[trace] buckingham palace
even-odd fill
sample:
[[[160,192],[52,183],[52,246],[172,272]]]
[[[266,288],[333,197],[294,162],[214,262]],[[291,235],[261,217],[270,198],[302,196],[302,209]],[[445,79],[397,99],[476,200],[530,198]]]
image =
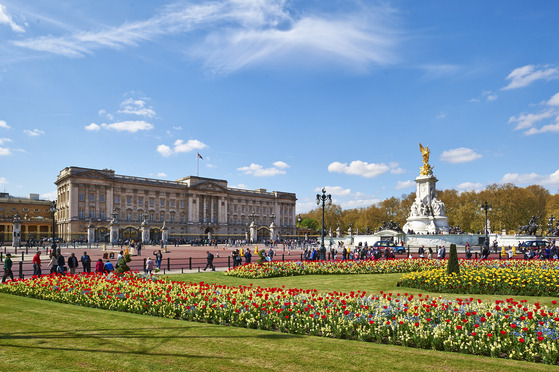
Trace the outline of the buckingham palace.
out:
[[[66,167],[59,174],[55,183],[57,187],[56,223],[58,236],[67,241],[75,239],[86,239],[98,242],[113,242],[117,240],[128,240],[159,241],[166,238],[170,240],[243,239],[254,241],[286,239],[295,235],[296,229],[295,222],[296,194],[276,191],[269,192],[265,189],[250,190],[230,188],[226,180],[190,176],[174,181],[119,175],[114,170]]]

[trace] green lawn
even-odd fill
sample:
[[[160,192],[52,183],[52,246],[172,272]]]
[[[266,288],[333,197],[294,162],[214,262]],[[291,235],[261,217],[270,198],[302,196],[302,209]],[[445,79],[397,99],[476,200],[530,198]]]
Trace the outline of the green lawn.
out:
[[[559,367],[493,358],[352,341],[293,335],[257,330],[212,325],[87,308],[14,296],[0,294],[0,370],[104,370],[108,371],[165,370],[243,370],[312,371],[379,370],[434,371],[559,370]],[[377,293],[381,290],[414,293],[420,292],[395,287],[396,275],[307,276],[253,281],[254,285],[294,287],[344,291],[361,290]],[[221,272],[173,276],[173,280],[216,282],[229,285],[250,284],[248,280],[222,276]]]
[[[259,279],[248,279],[226,276],[219,272],[209,272],[211,273],[187,274],[182,274],[166,276],[171,280],[193,282],[219,283],[230,286],[247,285],[251,284],[263,287],[280,287],[284,284],[286,288],[293,288],[316,289],[321,292],[339,291],[337,292],[365,291],[370,294],[377,294],[381,291],[385,292],[419,294],[434,296],[442,296],[448,298],[471,298],[480,299],[484,301],[505,300],[512,296],[485,295],[471,294],[446,294],[434,293],[412,288],[397,287],[396,284],[403,274],[373,274],[351,275],[312,275]],[[538,302],[543,306],[557,306],[552,304],[553,299],[559,302],[559,298],[546,297],[514,296],[515,300],[525,299],[530,303]]]

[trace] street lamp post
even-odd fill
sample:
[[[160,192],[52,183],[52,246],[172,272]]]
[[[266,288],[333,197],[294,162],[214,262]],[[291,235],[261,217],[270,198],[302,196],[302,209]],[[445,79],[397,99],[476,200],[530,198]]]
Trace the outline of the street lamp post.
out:
[[[549,218],[548,223],[548,231],[547,235],[549,236],[549,235],[553,236],[554,234],[553,223],[555,220],[555,218],[552,214]]]
[[[488,251],[489,248],[488,233],[488,212],[492,211],[492,207],[486,200],[481,206],[481,211],[484,211],[485,213],[485,244],[484,244]]]
[[[321,238],[320,257],[319,255],[320,260],[326,260],[326,249],[324,243],[325,216],[325,205],[327,201],[330,206],[332,202],[331,194],[326,194],[326,190],[324,187],[322,190],[322,195],[317,193],[316,198],[317,205],[320,205],[322,202],[322,221]]]
[[[299,246],[300,242],[300,232],[302,219],[301,218],[299,214],[297,220],[298,231],[297,235],[298,237],[297,242],[297,246]]]
[[[56,201],[52,201],[50,208],[50,211],[52,215],[52,244],[51,246],[53,255],[56,251],[56,247],[57,248],[55,240],[55,212],[57,211],[56,206]]]

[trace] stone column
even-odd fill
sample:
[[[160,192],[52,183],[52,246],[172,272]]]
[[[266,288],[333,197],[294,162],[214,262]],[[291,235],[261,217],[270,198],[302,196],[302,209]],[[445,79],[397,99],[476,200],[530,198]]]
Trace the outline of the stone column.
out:
[[[250,225],[250,242],[255,244],[257,236],[257,231],[256,226],[253,220]]]
[[[21,244],[21,222],[20,218],[18,214],[15,214],[13,220],[13,231],[12,246],[15,247],[19,247]]]
[[[95,241],[95,228],[90,218],[89,225],[87,226],[88,230],[88,244],[90,245],[94,243]]]
[[[147,223],[147,217],[144,217],[144,220],[141,225],[142,236],[142,240],[143,244],[148,244],[149,242],[150,235],[149,234],[150,229]]]
[[[276,241],[276,226],[272,220],[272,223],[270,225],[270,237],[272,241]]]

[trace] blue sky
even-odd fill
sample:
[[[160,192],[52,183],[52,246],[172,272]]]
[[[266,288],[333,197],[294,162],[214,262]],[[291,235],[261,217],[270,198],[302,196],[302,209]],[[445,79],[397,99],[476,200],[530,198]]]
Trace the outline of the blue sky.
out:
[[[55,178],[67,166],[115,169],[117,174],[173,180],[196,174],[196,154],[201,153],[200,176],[229,180],[231,187],[296,192],[299,213],[315,208],[315,195],[323,186],[343,208],[365,207],[386,198],[411,193],[422,162],[418,143],[429,146],[439,189],[478,190],[489,184],[511,182],[519,186],[541,184],[555,194],[559,186],[558,140],[559,132],[559,1],[316,1],[248,0],[183,1],[0,1],[0,190],[22,197],[35,192],[46,198],[55,198]]]

